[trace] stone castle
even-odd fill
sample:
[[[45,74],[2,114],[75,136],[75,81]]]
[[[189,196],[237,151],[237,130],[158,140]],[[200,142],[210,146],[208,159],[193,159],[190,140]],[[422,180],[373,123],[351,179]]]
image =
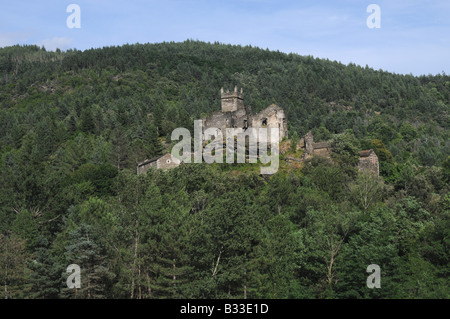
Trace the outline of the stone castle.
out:
[[[223,132],[225,132],[226,128],[242,128],[244,131],[249,128],[263,128],[263,127],[279,129],[279,136],[280,142],[283,138],[288,136],[286,115],[283,109],[277,105],[273,104],[256,114],[251,114],[251,106],[244,106],[243,88],[239,92],[237,87],[235,87],[233,92],[225,91],[222,87],[221,92],[221,111],[213,112],[209,117],[202,119],[204,129],[211,127],[218,128]]]
[[[213,112],[210,116],[202,119],[203,133],[206,128],[217,128],[224,132],[229,128],[240,128],[245,131],[249,128],[262,128],[279,129],[279,141],[288,137],[287,122],[285,111],[277,105],[273,104],[267,107],[258,113],[252,115],[251,107],[244,104],[244,96],[242,87],[239,92],[236,85],[233,91],[221,89],[221,110]],[[290,156],[286,156],[286,162],[301,162],[313,156],[321,156],[330,158],[331,148],[328,142],[315,143],[311,130],[304,136],[300,140],[296,147],[304,150],[303,154],[301,158],[295,158]],[[176,167],[180,165],[181,161],[171,157],[171,153],[167,153],[161,156],[146,160],[138,164],[137,169],[138,174],[144,173],[151,167],[158,169],[168,169]],[[378,158],[373,150],[360,151],[359,165],[359,169],[369,170],[377,175],[379,174],[379,167]]]
[[[251,114],[251,107],[244,105],[243,89],[239,90],[236,85],[233,92],[221,89],[221,110],[214,112],[208,117],[201,119],[203,132],[208,128],[216,128],[221,130],[225,134],[227,128],[236,128],[246,130],[249,128],[267,128],[279,130],[279,141],[288,136],[287,123],[285,112],[282,108],[274,104],[269,106],[257,114]],[[165,154],[151,159],[147,159],[137,164],[137,174],[145,173],[151,167],[158,169],[169,169],[180,165],[181,161],[175,158],[172,158],[170,153]]]
[[[313,135],[310,130],[305,136],[300,139],[296,147],[298,149],[304,150],[301,158],[296,158],[292,156],[286,156],[286,160],[288,163],[297,162],[302,162],[305,160],[314,156],[320,156],[325,157],[331,159],[331,144],[327,142],[323,142],[315,143]],[[364,170],[379,176],[379,161],[375,151],[371,150],[364,150],[359,152],[359,156],[358,167],[359,170]]]

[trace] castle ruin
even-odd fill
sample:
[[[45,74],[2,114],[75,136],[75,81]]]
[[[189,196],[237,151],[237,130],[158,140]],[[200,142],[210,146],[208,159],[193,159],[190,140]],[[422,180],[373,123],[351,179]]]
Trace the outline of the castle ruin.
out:
[[[279,142],[288,137],[287,122],[285,111],[277,105],[273,104],[267,107],[258,113],[252,115],[251,107],[244,104],[244,96],[242,87],[239,91],[236,85],[233,92],[225,91],[221,87],[221,110],[213,112],[210,116],[202,119],[202,126],[203,134],[207,128],[216,128],[221,130],[225,139],[226,129],[231,128],[243,129],[245,131],[249,128],[266,128],[279,130]],[[306,135],[302,137],[296,147],[304,150],[303,154],[300,159],[290,156],[285,157],[287,162],[301,162],[313,156],[320,156],[331,158],[331,145],[327,142],[322,142],[316,143],[310,130]],[[181,161],[177,159],[173,160],[169,152],[164,155],[138,163],[137,174],[143,173],[151,167],[158,169],[169,169],[180,165]],[[368,170],[379,176],[379,165],[378,158],[373,150],[365,150],[360,152],[360,156],[358,166],[359,170]]]
[[[220,129],[224,134],[227,128],[240,128],[245,131],[249,128],[262,128],[279,129],[279,141],[288,136],[287,121],[285,111],[280,107],[274,104],[267,107],[257,114],[251,114],[251,107],[244,104],[243,88],[239,92],[236,85],[233,92],[222,90],[221,88],[221,111],[214,112],[206,118],[202,119],[204,129],[213,127]]]
[[[286,156],[286,162],[302,162],[305,160],[314,156],[321,156],[326,158],[331,159],[331,154],[332,150],[329,142],[314,142],[314,138],[312,133],[310,130],[305,136],[300,139],[297,145],[297,149],[303,150],[302,158],[295,158],[291,156]],[[364,150],[359,152],[358,169],[361,170],[368,171],[379,177],[379,161],[377,156],[374,150],[370,149],[371,150]]]

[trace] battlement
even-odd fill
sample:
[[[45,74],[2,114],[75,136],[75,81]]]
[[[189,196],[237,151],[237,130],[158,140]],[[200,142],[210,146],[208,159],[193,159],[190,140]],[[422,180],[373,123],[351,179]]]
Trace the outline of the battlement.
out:
[[[222,112],[235,112],[240,109],[244,109],[243,92],[243,88],[239,92],[237,86],[235,86],[233,93],[228,90],[225,92],[223,88],[221,88],[221,98]]]
[[[243,89],[241,88],[239,92],[237,87],[236,85],[233,92],[231,92],[228,90],[225,92],[223,88],[221,88],[221,97],[222,99],[227,98],[235,97],[236,98],[244,100],[243,99]]]

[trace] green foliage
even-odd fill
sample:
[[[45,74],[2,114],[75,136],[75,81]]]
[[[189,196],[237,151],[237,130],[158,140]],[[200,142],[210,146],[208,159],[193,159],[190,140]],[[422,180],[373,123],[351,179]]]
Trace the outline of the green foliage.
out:
[[[63,266],[55,255],[52,254],[50,244],[44,236],[38,234],[36,248],[34,252],[34,258],[30,261],[28,266],[32,271],[30,279],[32,286],[31,290],[32,292],[31,297],[38,299],[53,299],[58,298],[61,286],[61,274],[64,270]]]
[[[10,298],[448,298],[450,157],[448,119],[450,80],[448,75],[423,76],[399,75],[326,60],[247,47],[187,41],[181,43],[136,44],[82,51],[48,52],[35,46],[16,46],[0,48],[0,280]],[[332,141],[332,160],[315,156],[294,169],[283,166],[274,176],[259,176],[258,166],[190,164],[167,171],[149,171],[143,175],[136,176],[136,163],[166,153],[172,129],[185,126],[193,135],[193,120],[202,118],[220,109],[219,88],[244,87],[245,101],[256,113],[274,102],[285,109],[291,134],[291,153],[298,139],[311,129],[316,141]],[[359,151],[372,148],[379,157],[381,178],[357,172]],[[66,266],[78,263],[82,270],[82,288],[76,291],[65,288]],[[367,266],[373,262],[381,266],[382,289],[367,289]]]
[[[31,251],[35,245],[35,241],[37,237],[38,233],[38,228],[35,222],[31,213],[27,209],[22,209],[17,215],[16,219],[13,223],[11,228],[14,233],[20,237],[25,240],[25,247]]]
[[[353,132],[349,130],[345,132],[334,136],[331,143],[332,153],[334,160],[338,163],[342,165],[353,166],[358,163],[359,153],[360,147],[359,142],[354,136]]]
[[[293,154],[294,153],[297,151],[297,145],[299,142],[299,137],[297,131],[295,131],[292,135],[290,139],[290,150]]]
[[[443,163],[442,165],[443,169],[443,180],[445,183],[449,183],[450,181],[450,155]]]
[[[68,264],[76,264],[80,266],[81,272],[81,278],[84,279],[82,287],[74,292],[67,288],[62,289],[62,295],[65,297],[81,298],[88,299],[95,298],[95,299],[108,297],[108,291],[107,287],[114,274],[110,272],[108,266],[104,253],[104,248],[96,242],[98,242],[97,235],[89,225],[81,224],[77,228],[69,233],[68,243],[66,247],[65,257]]]
[[[318,142],[321,141],[326,141],[332,138],[332,135],[328,129],[322,124],[321,126],[317,128],[313,128],[312,132],[314,137],[314,140]]]
[[[21,299],[25,298],[29,295],[30,287],[29,279],[30,273],[26,265],[29,255],[26,251],[24,241],[19,237],[13,233],[9,233],[5,234],[0,234],[0,278],[2,279],[3,287],[3,299]]]
[[[91,195],[97,195],[99,196],[111,194],[113,193],[113,180],[117,174],[117,169],[111,165],[106,163],[99,166],[92,164],[85,164],[80,167],[73,175],[73,183],[79,184],[82,183],[90,183],[94,189],[94,193]]]

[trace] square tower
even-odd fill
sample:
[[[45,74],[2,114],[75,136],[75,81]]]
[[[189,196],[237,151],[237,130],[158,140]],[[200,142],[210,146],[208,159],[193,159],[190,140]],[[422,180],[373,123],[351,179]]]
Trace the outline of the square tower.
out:
[[[244,109],[243,92],[243,91],[242,87],[239,93],[236,85],[233,92],[229,92],[231,91],[224,92],[223,88],[221,88],[221,102],[222,112],[236,112],[237,110]]]

